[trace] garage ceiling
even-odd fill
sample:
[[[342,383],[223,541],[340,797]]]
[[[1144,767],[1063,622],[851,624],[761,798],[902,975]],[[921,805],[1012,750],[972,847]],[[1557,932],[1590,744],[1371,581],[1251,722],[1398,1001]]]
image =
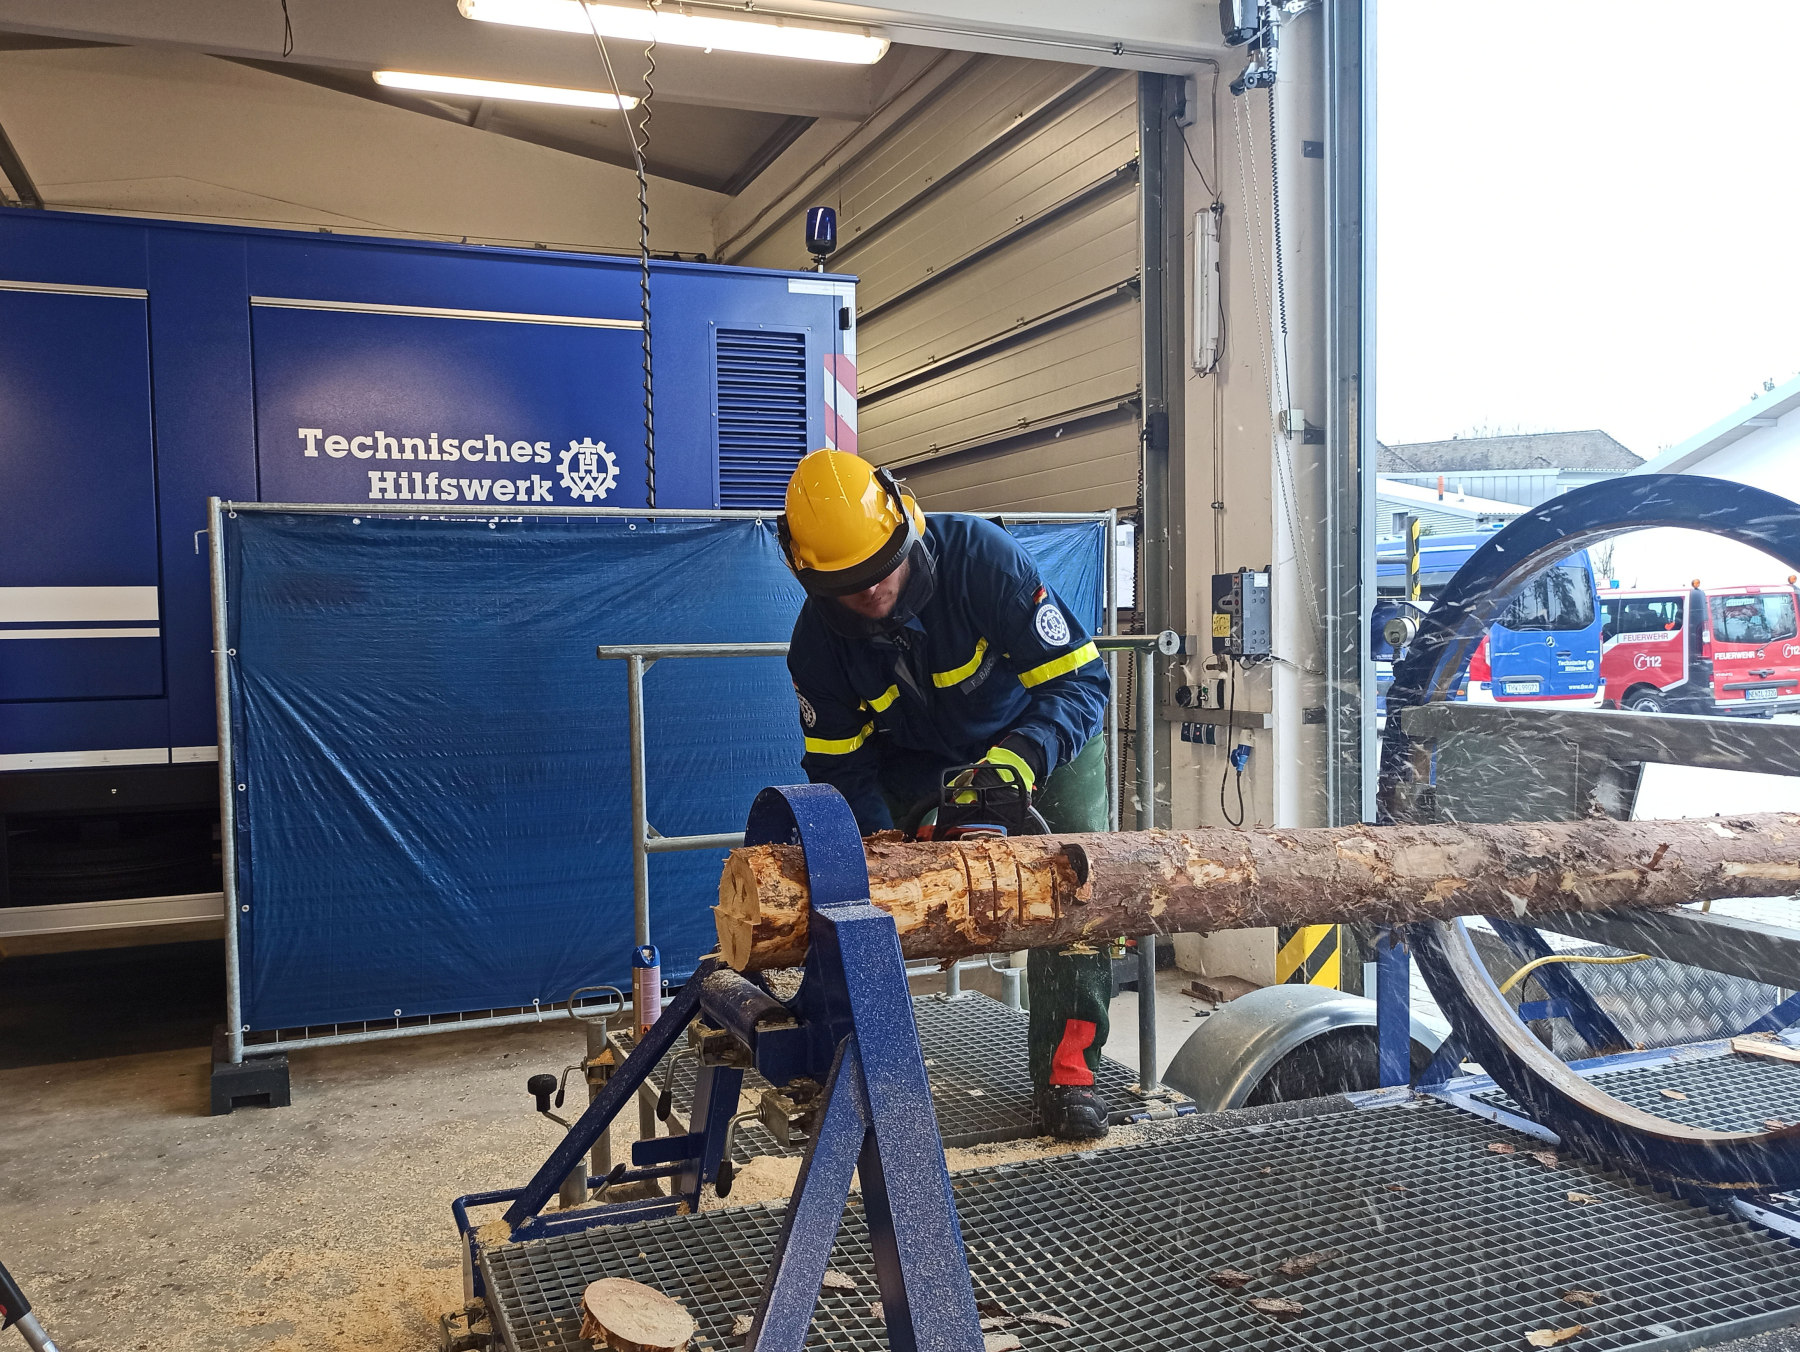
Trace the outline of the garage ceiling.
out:
[[[383,68],[599,90],[610,87],[593,41],[579,36],[469,21],[458,13],[454,0],[287,0],[294,50],[285,58],[281,0],[198,0],[177,6],[98,0],[76,7],[37,0],[0,0],[0,51],[100,44],[176,49],[222,59],[345,94],[627,168],[633,160],[621,114],[523,103],[409,94],[376,86],[369,72]],[[648,164],[653,175],[731,195],[742,189],[818,118],[858,122],[880,103],[893,81],[918,68],[921,49],[896,46],[874,67],[773,59],[668,46],[658,48]],[[642,94],[643,48],[615,40],[610,54],[624,93]]]

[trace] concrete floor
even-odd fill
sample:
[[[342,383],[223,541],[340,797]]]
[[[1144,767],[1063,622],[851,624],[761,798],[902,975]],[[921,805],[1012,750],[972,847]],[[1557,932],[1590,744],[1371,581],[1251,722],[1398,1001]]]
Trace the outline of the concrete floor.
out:
[[[239,1352],[434,1352],[438,1316],[461,1305],[461,1269],[448,1204],[455,1194],[522,1182],[553,1145],[557,1130],[534,1115],[523,1082],[534,1071],[558,1072],[582,1052],[582,1033],[565,1022],[298,1053],[292,1060],[293,1106],[206,1117],[210,1009],[216,1009],[217,948],[199,945],[104,960],[96,987],[73,955],[0,962],[0,1252],[65,1352]],[[1197,1022],[1198,1003],[1178,993],[1185,976],[1159,973],[1160,1061],[1165,1064]],[[1128,992],[1114,1005],[1110,1056],[1136,1065],[1136,1001]],[[1736,1352],[1800,1352],[1800,1337],[1787,1331],[1728,1345]],[[988,981],[972,973],[964,984],[984,989]]]

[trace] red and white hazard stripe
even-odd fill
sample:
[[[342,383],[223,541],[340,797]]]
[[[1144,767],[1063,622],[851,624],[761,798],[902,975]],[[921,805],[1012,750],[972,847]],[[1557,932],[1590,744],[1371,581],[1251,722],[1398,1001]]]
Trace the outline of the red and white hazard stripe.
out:
[[[827,354],[824,358],[823,388],[825,441],[827,448],[857,453],[857,433],[856,367],[852,354]]]

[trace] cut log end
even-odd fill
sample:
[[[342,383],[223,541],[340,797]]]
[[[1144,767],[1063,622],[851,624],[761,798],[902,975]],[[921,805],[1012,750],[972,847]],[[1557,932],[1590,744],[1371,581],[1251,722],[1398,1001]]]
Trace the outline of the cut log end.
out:
[[[591,1283],[583,1293],[581,1336],[618,1352],[680,1352],[689,1347],[698,1325],[682,1304],[650,1286],[626,1279],[610,1278]]]

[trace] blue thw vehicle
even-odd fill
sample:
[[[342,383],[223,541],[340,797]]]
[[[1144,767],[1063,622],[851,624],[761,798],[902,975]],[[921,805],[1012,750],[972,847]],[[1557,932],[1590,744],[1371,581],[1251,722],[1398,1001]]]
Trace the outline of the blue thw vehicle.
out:
[[[1580,551],[1539,573],[1515,595],[1475,652],[1455,698],[1472,702],[1598,709],[1602,703],[1600,607],[1591,563],[1585,551]],[[1392,679],[1393,649],[1381,632],[1387,621],[1410,606],[1425,612],[1453,574],[1501,527],[1497,525],[1473,532],[1426,536],[1419,541],[1419,601],[1407,601],[1406,541],[1395,536],[1377,543],[1377,600],[1372,618],[1371,649],[1376,664],[1379,712],[1385,716],[1385,692]]]

